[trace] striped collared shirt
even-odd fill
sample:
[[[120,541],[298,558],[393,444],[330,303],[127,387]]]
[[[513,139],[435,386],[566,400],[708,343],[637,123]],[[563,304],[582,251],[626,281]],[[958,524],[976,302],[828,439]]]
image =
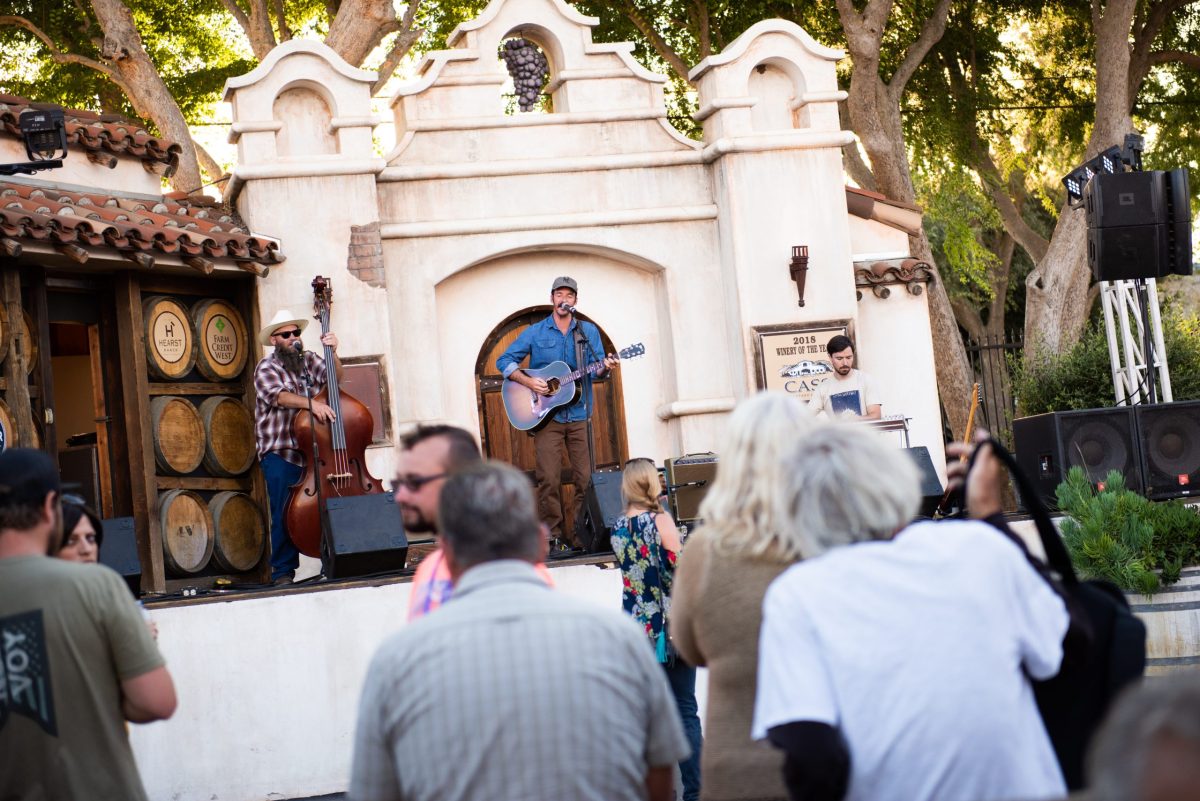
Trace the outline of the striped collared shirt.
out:
[[[292,433],[292,422],[298,410],[279,406],[276,402],[280,392],[285,391],[304,396],[304,390],[301,378],[287,371],[272,350],[256,365],[254,377],[256,396],[255,414],[257,450],[260,458],[273,451],[292,464],[301,465],[303,461]],[[311,392],[314,396],[325,386],[326,368],[323,358],[310,351],[304,351],[305,366],[315,382]]]
[[[550,590],[529,563],[506,560],[477,565],[461,577],[450,600],[435,612],[405,627],[381,646],[368,671],[360,705],[349,795],[354,801],[501,801],[521,799],[572,799],[578,801],[642,801],[648,768],[673,765],[689,753],[667,679],[640,629],[626,615]]]

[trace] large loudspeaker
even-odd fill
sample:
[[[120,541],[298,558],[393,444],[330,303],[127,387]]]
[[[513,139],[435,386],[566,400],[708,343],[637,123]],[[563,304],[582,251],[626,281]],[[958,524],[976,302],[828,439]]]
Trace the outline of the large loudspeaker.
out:
[[[326,499],[324,514],[328,536],[323,547],[324,572],[327,578],[343,578],[403,570],[406,565],[408,544],[399,512],[395,505],[392,492],[367,495]]]
[[[932,517],[941,501],[944,494],[944,488],[934,466],[927,447],[922,446],[904,449],[920,471],[922,501],[919,511],[919,515],[925,517]]]
[[[1057,505],[1055,491],[1072,466],[1083,467],[1093,485],[1102,483],[1110,470],[1117,470],[1123,474],[1127,488],[1139,494],[1143,492],[1142,472],[1133,407],[1119,407],[1050,413],[1014,420],[1014,440],[1017,463],[1030,479],[1045,502],[1052,507]]]
[[[578,543],[589,553],[599,553],[611,550],[610,533],[617,519],[623,515],[621,492],[622,473],[617,471],[594,472],[585,495],[585,499],[577,529]]]
[[[142,569],[138,552],[134,517],[121,517],[101,521],[103,536],[98,561],[121,574],[136,599],[141,593],[141,579]]]
[[[717,455],[711,452],[688,455],[665,461],[666,477],[670,488],[671,512],[676,522],[683,523],[698,520],[700,515],[699,509],[711,483],[715,480],[718,461]]]
[[[1200,493],[1200,401],[1139,406],[1135,407],[1146,496],[1152,499],[1172,498]]]
[[[1171,274],[1191,275],[1192,270],[1191,257],[1190,208],[1188,204],[1188,172],[1182,168],[1167,172],[1153,171],[1096,175],[1088,184],[1084,193],[1088,230],[1088,263],[1097,281],[1105,281],[1156,278]]]

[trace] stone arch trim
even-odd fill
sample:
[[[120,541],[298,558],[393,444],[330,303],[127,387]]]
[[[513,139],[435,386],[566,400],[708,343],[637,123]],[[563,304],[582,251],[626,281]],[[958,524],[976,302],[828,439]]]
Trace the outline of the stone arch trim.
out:
[[[657,274],[665,271],[666,267],[650,258],[642,256],[630,251],[583,242],[564,242],[552,244],[540,243],[535,245],[515,247],[492,251],[457,265],[452,266],[434,279],[435,286],[463,272],[499,259],[531,252],[557,252],[578,253],[599,256],[645,272]]]
[[[350,80],[372,83],[378,78],[377,73],[357,68],[349,64],[332,49],[322,42],[308,39],[294,39],[274,47],[257,67],[245,74],[227,79],[225,85],[224,99],[228,101],[231,90],[247,87],[266,79],[283,59],[296,54],[307,53],[323,59],[337,72]]]
[[[688,74],[689,81],[694,82],[711,69],[731,63],[744,56],[754,41],[761,37],[771,33],[779,33],[790,37],[797,41],[805,50],[818,58],[830,61],[838,61],[846,57],[845,51],[820,44],[800,26],[788,20],[776,19],[768,19],[756,23],[743,33],[721,53],[707,57],[694,67]]]

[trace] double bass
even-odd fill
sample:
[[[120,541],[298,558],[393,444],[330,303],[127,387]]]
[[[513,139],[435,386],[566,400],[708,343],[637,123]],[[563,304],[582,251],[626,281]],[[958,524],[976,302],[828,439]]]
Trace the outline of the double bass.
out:
[[[322,514],[325,501],[330,498],[382,493],[384,488],[379,480],[369,474],[365,461],[365,449],[372,439],[373,419],[366,406],[348,393],[339,390],[333,348],[326,344],[324,351],[326,369],[326,385],[312,400],[327,403],[334,411],[335,419],[328,423],[315,421],[309,409],[299,409],[292,422],[293,436],[305,458],[304,473],[293,487],[285,509],[285,521],[291,539],[301,553],[316,558],[322,557]],[[331,330],[329,325],[332,290],[328,279],[318,275],[313,281],[315,318],[320,321],[322,337]]]

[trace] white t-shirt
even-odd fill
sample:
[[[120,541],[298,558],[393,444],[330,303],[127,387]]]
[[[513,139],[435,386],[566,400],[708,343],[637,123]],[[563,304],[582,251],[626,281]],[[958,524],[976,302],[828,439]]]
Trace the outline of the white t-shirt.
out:
[[[836,374],[832,374],[819,383],[809,403],[813,413],[823,411],[832,417],[839,417],[848,412],[864,416],[869,406],[880,403],[873,380],[868,375],[857,369],[852,369],[845,379],[838,378]]]
[[[988,524],[972,521],[913,524],[890,542],[858,543],[794,565],[771,584],[765,597],[752,737],[763,740],[771,727],[798,721],[822,722],[841,729],[851,753],[851,779],[846,801],[979,801],[1063,797],[1066,793],[1063,778],[1022,668],[1039,680],[1057,674],[1069,618],[1062,600],[1033,569],[1017,546]]]

